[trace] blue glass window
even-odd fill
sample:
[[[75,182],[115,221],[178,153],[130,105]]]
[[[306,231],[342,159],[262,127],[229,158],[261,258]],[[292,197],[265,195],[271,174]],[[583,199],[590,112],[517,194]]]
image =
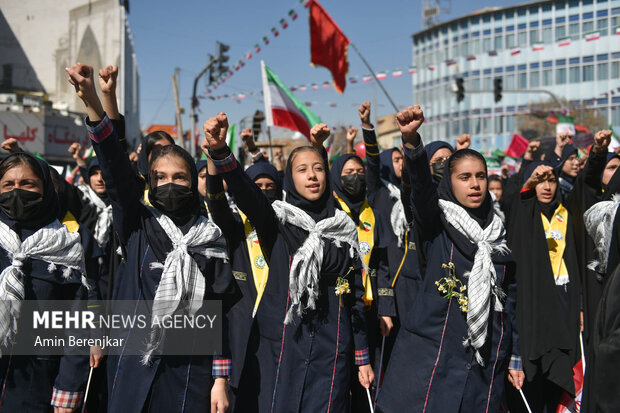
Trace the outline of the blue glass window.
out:
[[[593,56],[584,56],[583,59],[583,63],[593,62],[594,58]]]
[[[514,72],[515,70],[515,66],[509,66],[506,68],[506,72]]]
[[[608,55],[606,54],[600,54],[602,55],[597,55],[597,61],[601,61],[608,60]]]
[[[478,37],[480,36],[480,32],[478,31],[472,33],[472,37]]]
[[[510,25],[506,27],[506,31],[509,32],[514,31],[514,25]]]
[[[540,65],[539,63],[531,63],[530,65],[530,69],[538,69]]]
[[[566,59],[560,59],[556,60],[556,66],[562,66],[566,65]]]
[[[518,25],[518,29],[523,29],[527,28],[527,24],[526,23],[522,23]]]
[[[483,74],[488,75],[486,74],[491,74],[492,70],[490,69],[484,69]]]
[[[503,29],[501,28],[503,27],[498,27],[500,28],[495,28],[495,33],[501,33]]]
[[[557,17],[555,21],[556,21],[556,24],[564,23],[566,20],[566,18],[564,17]]]
[[[577,58],[570,58],[569,60],[569,64],[579,64],[579,57],[575,57]]]
[[[589,12],[587,13],[583,13],[582,17],[584,20],[588,19],[592,19],[593,17],[593,12]]]
[[[495,68],[494,71],[494,73],[503,73],[503,68],[501,67],[497,68]]]
[[[543,26],[547,26],[552,24],[552,19],[547,19],[542,21],[543,25]]]
[[[530,23],[530,27],[537,27],[539,26],[539,22],[537,21],[533,21],[531,22]]]
[[[483,35],[489,35],[491,32],[491,30],[489,29],[487,29],[483,31]]]
[[[569,21],[579,21],[580,17],[579,15],[573,15],[569,16]]]
[[[608,15],[608,10],[606,9],[602,10],[597,11],[597,17],[604,17]]]
[[[543,63],[543,67],[551,67],[553,66],[553,62],[551,61],[546,61],[544,62]]]
[[[519,65],[518,68],[519,71],[522,71],[527,69],[527,65],[525,64],[521,64],[523,65]]]

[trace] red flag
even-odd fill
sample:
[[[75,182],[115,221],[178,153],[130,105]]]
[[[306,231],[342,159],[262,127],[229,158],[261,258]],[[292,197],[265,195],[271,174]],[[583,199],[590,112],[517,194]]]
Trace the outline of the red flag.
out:
[[[581,411],[582,393],[583,390],[584,376],[583,360],[581,359],[573,366],[573,377],[575,388],[575,396],[574,398],[564,390],[556,410],[556,413],[577,413]]]
[[[527,149],[529,142],[527,139],[517,134],[514,134],[509,146],[505,152],[506,156],[517,158],[521,157]]]
[[[343,93],[346,86],[346,76],[348,72],[348,61],[347,57],[349,40],[330,16],[316,0],[310,1],[310,26],[311,48],[311,63],[325,67],[331,72],[334,82],[334,87],[338,92]]]

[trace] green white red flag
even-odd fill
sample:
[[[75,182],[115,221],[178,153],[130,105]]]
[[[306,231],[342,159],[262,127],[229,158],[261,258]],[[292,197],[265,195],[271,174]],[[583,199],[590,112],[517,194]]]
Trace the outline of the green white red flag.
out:
[[[278,126],[301,132],[310,141],[310,131],[311,127],[320,122],[320,118],[298,99],[292,93],[284,84],[276,74],[261,61],[263,87],[266,121],[267,126]]]

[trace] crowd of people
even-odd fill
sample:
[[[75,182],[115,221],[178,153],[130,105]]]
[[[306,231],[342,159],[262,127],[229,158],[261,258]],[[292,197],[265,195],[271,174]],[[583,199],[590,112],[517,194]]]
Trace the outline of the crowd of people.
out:
[[[248,128],[240,134],[252,159],[247,170],[227,145],[228,117],[222,112],[205,121],[201,160],[195,160],[163,130],[145,136],[137,153],[129,150],[115,96],[117,66],[109,66],[98,71],[79,62],[66,71],[87,112],[85,125],[96,155],[86,162],[79,143],[67,148],[78,165],[72,184],[39,157],[22,151],[14,140],[1,145],[11,153],[0,162],[0,299],[11,304],[0,309],[1,412],[348,412],[555,412],[561,406],[586,412],[618,412],[620,350],[618,342],[620,235],[615,219],[620,199],[620,156],[609,150],[612,131],[598,130],[584,162],[568,133],[558,133],[554,150],[544,154],[539,141],[531,141],[515,175],[489,176],[484,156],[470,148],[470,135],[460,136],[456,146],[424,135],[422,107],[411,106],[396,115],[403,146],[380,150],[367,101],[358,110],[367,157],[346,153],[330,163],[323,144],[331,129],[322,123],[312,127],[310,145],[295,148],[285,161],[278,156],[273,165],[258,149]],[[107,354],[94,345],[89,355],[33,356],[11,354],[11,347],[22,338],[20,304],[24,300],[92,300],[152,302],[152,315],[195,313],[210,299],[223,303],[222,354],[166,355],[164,327],[154,325],[147,335],[127,332],[127,344],[143,348],[141,354]],[[357,129],[347,134],[351,153]]]

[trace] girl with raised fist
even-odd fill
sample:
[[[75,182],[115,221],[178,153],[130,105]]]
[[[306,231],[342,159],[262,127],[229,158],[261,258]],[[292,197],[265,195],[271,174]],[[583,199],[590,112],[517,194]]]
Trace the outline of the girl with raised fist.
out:
[[[514,263],[507,248],[503,223],[494,212],[488,192],[486,163],[480,153],[467,149],[458,150],[446,160],[442,179],[438,187],[434,184],[424,146],[417,131],[424,121],[422,110],[416,105],[398,113],[397,120],[402,134],[406,161],[412,190],[412,205],[426,265],[419,291],[403,320],[376,404],[385,413],[409,411],[424,412],[464,412],[499,411],[510,354],[518,354],[517,336],[515,326],[516,285],[514,279]],[[517,387],[522,380],[522,371],[510,370]]]
[[[324,124],[315,125],[311,132],[313,146],[296,148],[290,155],[284,178],[286,201],[270,201],[256,184],[245,174],[226,144],[228,121],[225,114],[221,113],[204,123],[205,138],[203,149],[212,159],[218,171],[224,178],[240,210],[249,217],[257,232],[269,271],[266,288],[256,314],[259,336],[259,353],[264,356],[258,360],[261,378],[258,412],[313,412],[321,411],[342,412],[347,410],[349,391],[349,377],[352,360],[358,367],[358,379],[367,389],[375,377],[369,363],[364,310],[361,256],[355,224],[343,211],[336,208],[326,160],[319,148],[331,132]]]

